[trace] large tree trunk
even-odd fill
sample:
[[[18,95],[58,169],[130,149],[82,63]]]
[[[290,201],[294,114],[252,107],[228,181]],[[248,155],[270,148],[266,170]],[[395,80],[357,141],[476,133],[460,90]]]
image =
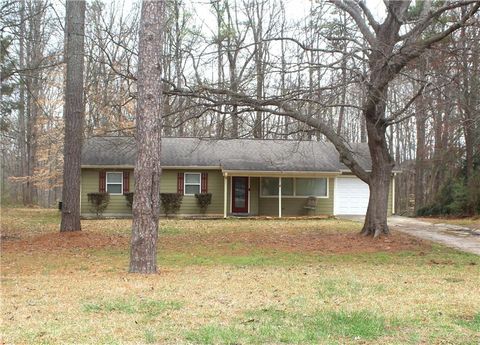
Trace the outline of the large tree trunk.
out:
[[[64,115],[65,123],[64,158],[63,184],[62,199],[62,215],[60,231],[81,231],[80,214],[80,189],[81,167],[81,153],[82,145],[85,107],[84,102],[83,74],[84,70],[84,51],[85,17],[86,3],[82,0],[73,0],[67,1],[66,14],[66,82]]]
[[[230,56],[234,54],[229,53],[229,63],[230,83],[230,87],[233,92],[237,92],[238,90],[237,86],[236,63],[235,59],[237,58]],[[237,138],[239,137],[238,106],[234,104],[231,109],[232,126],[230,136],[231,134],[231,138]]]
[[[26,53],[28,76],[26,79],[27,98],[26,147],[26,171],[28,178],[25,185],[25,204],[32,205],[36,203],[37,199],[37,190],[34,184],[33,178],[37,161],[37,152],[38,140],[37,125],[38,119],[41,113],[41,93],[42,81],[41,83],[42,73],[40,66],[44,58],[43,54],[45,43],[45,38],[41,35],[44,29],[43,24],[45,17],[45,8],[46,4],[42,1],[35,1],[27,4],[28,11],[25,14],[28,19],[28,37],[26,41]]]
[[[425,108],[423,107],[424,101],[423,97],[419,97],[415,103],[416,107],[415,121],[416,119],[416,153],[415,176],[415,212],[425,205],[424,197],[425,193],[424,182],[425,167],[426,151],[425,145],[426,141],[426,121]]]
[[[157,253],[158,226],[160,211],[160,185],[161,165],[160,161],[161,143],[162,111],[161,63],[163,18],[164,8],[164,0],[144,0],[142,4],[139,37],[137,117],[137,131],[136,135],[137,149],[137,156],[135,168],[135,175],[136,189],[134,194],[130,265],[129,272],[134,273],[156,273],[157,269],[156,257]]]
[[[364,225],[361,232],[364,235],[376,237],[382,234],[389,234],[389,229],[387,224],[388,206],[388,199],[390,183],[394,164],[393,160],[389,152],[385,135],[385,127],[378,124],[378,122],[369,121],[369,117],[367,117],[367,130],[369,139],[368,144],[372,162],[372,170],[369,176],[369,184],[370,194],[368,207]]]
[[[394,165],[394,161],[390,154],[386,136],[386,127],[385,119],[386,103],[388,95],[388,85],[381,86],[372,86],[368,88],[363,112],[365,120],[368,139],[368,144],[371,161],[372,170],[368,177],[368,181],[370,192],[369,202],[364,225],[361,234],[376,237],[382,234],[389,234],[389,229],[387,224],[388,198],[390,182]],[[372,81],[380,80],[381,70],[377,70],[371,75]],[[373,81],[370,85],[374,85]]]
[[[19,91],[19,115],[18,122],[19,129],[18,140],[18,144],[20,156],[19,175],[23,177],[27,176],[26,165],[27,167],[26,158],[26,136],[25,113],[25,77],[22,72],[20,80]],[[20,0],[20,27],[19,50],[19,66],[21,70],[25,68],[25,38],[26,34],[25,23],[25,0]],[[21,185],[22,197],[22,201],[23,205],[27,205],[26,188],[24,184]]]

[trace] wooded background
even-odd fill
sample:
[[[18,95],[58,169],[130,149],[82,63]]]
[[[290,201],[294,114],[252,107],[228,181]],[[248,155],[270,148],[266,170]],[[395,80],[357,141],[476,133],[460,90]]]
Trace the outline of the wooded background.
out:
[[[216,0],[200,3],[183,0],[169,0],[167,4],[167,21],[163,46],[164,136],[178,136],[305,140],[325,140],[324,136],[303,122],[244,104],[226,101],[233,94],[246,94],[259,100],[270,99],[293,103],[309,117],[322,119],[348,142],[366,142],[366,132],[361,106],[365,91],[368,49],[364,37],[347,13],[326,2],[301,2],[277,0]],[[396,192],[397,214],[471,214],[480,212],[480,109],[479,91],[480,17],[477,13],[468,24],[438,43],[398,75],[388,93],[387,116],[392,120],[387,130],[390,151],[402,173],[397,175]],[[64,50],[64,8],[60,3],[47,0],[6,0],[1,3],[1,97],[2,203],[51,206],[61,199],[63,158]],[[104,2],[96,0],[87,3],[85,39],[85,87],[86,119],[84,136],[134,134],[139,8],[136,2]],[[465,14],[466,8],[452,6],[423,35],[432,35],[443,30]],[[425,2],[417,1],[409,9],[406,25],[412,27],[424,14]],[[301,11],[291,12],[294,6],[303,6]],[[446,4],[434,1],[432,7]]]

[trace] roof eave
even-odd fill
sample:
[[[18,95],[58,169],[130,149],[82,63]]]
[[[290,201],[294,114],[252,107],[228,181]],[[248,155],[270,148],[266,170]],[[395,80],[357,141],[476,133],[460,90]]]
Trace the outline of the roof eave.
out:
[[[223,169],[222,172],[224,176],[233,176],[231,175],[239,176],[262,177],[262,176],[275,177],[305,177],[328,176],[337,176],[341,174],[339,171],[270,171],[248,170],[233,170]]]

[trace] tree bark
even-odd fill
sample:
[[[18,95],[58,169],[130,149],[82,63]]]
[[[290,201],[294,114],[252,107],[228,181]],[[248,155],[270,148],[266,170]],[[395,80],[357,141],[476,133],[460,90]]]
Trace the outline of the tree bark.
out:
[[[389,189],[394,162],[389,152],[385,133],[386,127],[383,121],[385,113],[387,89],[380,93],[378,89],[371,89],[370,101],[365,108],[364,112],[364,116],[366,120],[366,126],[368,137],[368,145],[372,163],[372,169],[368,178],[368,183],[370,191],[369,202],[364,225],[360,234],[376,237],[389,234],[389,229],[387,223],[388,199]]]
[[[45,42],[46,38],[43,36],[46,4],[42,1],[36,1],[25,4],[27,5],[25,16],[28,20],[28,38],[26,41],[26,53],[28,76],[26,79],[27,101],[26,124],[26,171],[28,177],[25,184],[25,204],[32,205],[37,202],[37,190],[33,181],[37,160],[38,137],[37,128],[37,123],[41,113],[42,72],[40,67],[44,58]]]
[[[424,179],[425,171],[426,149],[426,107],[424,106],[425,102],[423,95],[420,95],[415,101],[415,110],[416,132],[416,151],[415,174],[415,212],[416,212],[425,205],[425,188]],[[426,59],[418,58],[420,79],[425,77],[426,63]]]
[[[60,230],[61,232],[70,231],[81,231],[80,214],[80,190],[81,168],[81,154],[83,134],[85,108],[84,101],[84,86],[83,82],[84,64],[85,11],[86,9],[86,3],[82,0],[69,0],[66,5],[66,81],[64,114],[65,124],[64,159],[62,202],[62,216]]]
[[[462,27],[460,32],[462,55],[461,54],[462,67],[461,71],[463,78],[463,90],[461,106],[464,119],[463,122],[465,145],[466,175],[467,183],[470,182],[474,172],[474,158],[475,112],[476,103],[477,103],[478,82],[474,76],[475,76],[478,69],[478,55],[472,52],[472,47],[469,47],[469,38],[466,33],[466,27]],[[462,7],[462,15],[466,15],[466,8]],[[473,213],[473,208],[468,212]],[[469,54],[472,57],[469,59]]]
[[[26,159],[26,139],[25,110],[25,77],[22,72],[20,80],[19,91],[19,114],[18,125],[19,127],[18,144],[20,156],[20,163],[19,176],[25,177],[27,174],[26,168],[27,164]],[[25,0],[20,0],[20,27],[19,50],[19,65],[22,70],[25,66],[25,37],[26,33],[25,24]],[[26,187],[23,183],[21,187],[22,195],[22,201],[23,205],[27,205]]]
[[[263,97],[264,91],[264,82],[265,78],[264,73],[264,63],[265,65],[264,57],[263,26],[262,19],[264,3],[254,2],[253,5],[253,13],[250,20],[252,29],[255,47],[254,58],[256,73],[256,96],[260,101]],[[259,139],[263,138],[263,112],[257,110],[254,123],[253,133],[253,137]]]
[[[160,213],[160,186],[161,164],[160,160],[161,144],[162,113],[161,58],[165,4],[163,0],[144,0],[142,4],[139,37],[138,84],[136,140],[137,152],[135,171],[136,188],[133,203],[133,218],[129,272],[147,274],[156,273],[157,269],[156,257],[157,253],[158,225]]]

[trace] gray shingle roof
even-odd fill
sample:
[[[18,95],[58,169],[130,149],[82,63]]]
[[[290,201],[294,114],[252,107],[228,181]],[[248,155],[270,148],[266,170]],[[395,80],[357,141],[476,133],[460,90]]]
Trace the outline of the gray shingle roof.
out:
[[[171,167],[220,167],[225,170],[264,171],[280,172],[285,171],[328,172],[337,172],[341,170],[348,170],[339,160],[339,155],[333,145],[325,142],[311,141],[276,140],[229,139],[167,138],[162,138],[162,166]],[[84,143],[82,155],[82,166],[133,166],[135,162],[135,142],[133,137],[94,137],[89,139]],[[364,168],[369,170],[371,165],[367,144],[351,144],[353,151]]]

